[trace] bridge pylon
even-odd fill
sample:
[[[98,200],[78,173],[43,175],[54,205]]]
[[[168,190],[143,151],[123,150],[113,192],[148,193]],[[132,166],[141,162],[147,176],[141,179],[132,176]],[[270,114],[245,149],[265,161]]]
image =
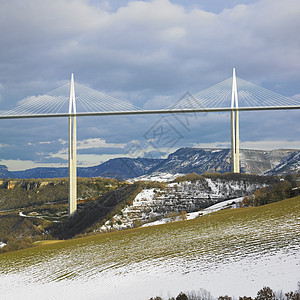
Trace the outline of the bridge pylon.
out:
[[[231,106],[231,172],[238,173],[240,173],[240,167],[239,148],[239,120],[238,101],[236,77],[235,67],[234,69],[233,67],[232,87]]]
[[[69,170],[69,187],[68,208],[68,212],[69,218],[77,209],[77,152],[76,148],[77,140],[77,135],[76,112],[75,92],[74,83],[74,76],[72,72],[71,79],[70,91],[69,108],[69,116],[68,120],[69,128],[69,132],[68,136],[69,140],[68,154]]]

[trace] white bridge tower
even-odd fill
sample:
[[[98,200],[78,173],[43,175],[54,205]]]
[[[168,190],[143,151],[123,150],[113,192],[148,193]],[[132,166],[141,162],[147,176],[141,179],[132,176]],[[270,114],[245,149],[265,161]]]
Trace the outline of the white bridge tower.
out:
[[[240,169],[239,150],[239,120],[238,101],[236,77],[235,67],[233,69],[232,91],[231,104],[231,172],[238,173],[240,173]]]
[[[74,77],[72,72],[71,79],[70,91],[69,108],[69,145],[68,150],[69,172],[69,190],[68,207],[69,207],[68,211],[68,215],[71,216],[77,209],[77,164],[76,145],[77,141],[76,118],[76,105],[75,98]]]

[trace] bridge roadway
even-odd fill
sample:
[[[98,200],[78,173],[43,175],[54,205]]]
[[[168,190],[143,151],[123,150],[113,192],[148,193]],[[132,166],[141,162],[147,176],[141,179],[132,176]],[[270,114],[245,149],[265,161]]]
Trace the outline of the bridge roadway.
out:
[[[0,115],[0,119],[12,119],[35,118],[43,118],[64,117],[77,116],[75,117],[88,116],[101,116],[124,115],[130,115],[153,114],[169,114],[190,113],[213,112],[221,112],[244,111],[254,111],[277,110],[287,110],[300,109],[300,105],[293,106],[280,106],[244,107],[233,108],[229,107],[221,108],[202,108],[184,109],[154,110],[148,110],[126,111],[116,111],[94,112],[90,112],[66,113],[44,114],[20,115]]]

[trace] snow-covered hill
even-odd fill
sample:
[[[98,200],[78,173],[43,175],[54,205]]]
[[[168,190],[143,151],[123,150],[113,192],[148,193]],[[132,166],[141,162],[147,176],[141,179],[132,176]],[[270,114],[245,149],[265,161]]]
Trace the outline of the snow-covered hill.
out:
[[[230,149],[213,149],[191,148],[182,148],[168,156],[168,158],[164,160],[159,164],[149,170],[149,173],[157,172],[174,174],[177,173],[184,173],[182,174],[193,173],[202,174],[206,172],[219,172],[221,173],[230,172]],[[241,172],[244,173],[262,175],[273,170],[271,174],[280,174],[284,171],[280,168],[276,169],[275,168],[283,163],[287,164],[283,174],[296,174],[300,172],[300,167],[292,167],[292,164],[300,164],[300,150],[286,150],[286,149],[266,151],[262,150],[254,150],[240,149],[240,158]]]
[[[274,175],[279,174],[283,175],[294,174],[299,174],[300,172],[300,152],[294,152],[282,161],[272,169],[265,174],[270,175]]]
[[[244,178],[234,180],[230,180],[223,178],[213,178],[205,178],[191,182],[192,181],[186,181],[175,183],[168,183],[164,189],[145,189],[138,194],[133,201],[132,205],[128,205],[122,210],[120,214],[116,214],[112,219],[107,221],[99,230],[102,231],[108,231],[112,229],[121,229],[128,228],[159,220],[166,217],[176,218],[182,212],[192,213],[204,209],[214,204],[227,199],[232,199],[244,196],[252,193],[256,190],[267,185],[258,179],[249,181]]]

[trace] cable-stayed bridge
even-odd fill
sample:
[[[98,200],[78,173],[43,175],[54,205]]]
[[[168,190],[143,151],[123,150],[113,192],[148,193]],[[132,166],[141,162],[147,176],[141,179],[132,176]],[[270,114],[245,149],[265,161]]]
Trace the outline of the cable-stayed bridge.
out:
[[[103,115],[142,114],[175,113],[227,111],[237,110],[241,111],[264,110],[299,109],[300,102],[271,91],[237,77],[236,80],[238,103],[237,107],[231,105],[233,76],[211,87],[193,95],[189,95],[174,104],[163,109],[155,110],[145,110],[125,101],[121,100],[75,82],[74,87],[76,95],[76,112],[69,111],[70,95],[70,89],[71,83],[66,84],[46,94],[31,98],[27,101],[10,110],[4,112],[0,115],[0,119],[58,117],[68,117],[70,114],[78,116]]]
[[[39,118],[68,117],[69,123],[69,154],[68,158],[69,162],[69,215],[73,214],[77,208],[77,162],[76,153],[77,133],[76,118],[83,116],[126,115],[145,114],[193,113],[198,112],[225,112],[227,111],[231,113],[231,168],[232,172],[240,172],[239,159],[239,111],[277,110],[296,109],[300,109],[300,102],[288,97],[279,94],[239,78],[235,75],[235,69],[233,69],[233,76],[211,87],[193,95],[189,94],[176,103],[165,108],[157,110],[146,110],[135,106],[128,102],[118,99],[75,82],[72,73],[71,82],[49,92],[49,93],[25,100],[16,107],[0,114],[0,119]]]

